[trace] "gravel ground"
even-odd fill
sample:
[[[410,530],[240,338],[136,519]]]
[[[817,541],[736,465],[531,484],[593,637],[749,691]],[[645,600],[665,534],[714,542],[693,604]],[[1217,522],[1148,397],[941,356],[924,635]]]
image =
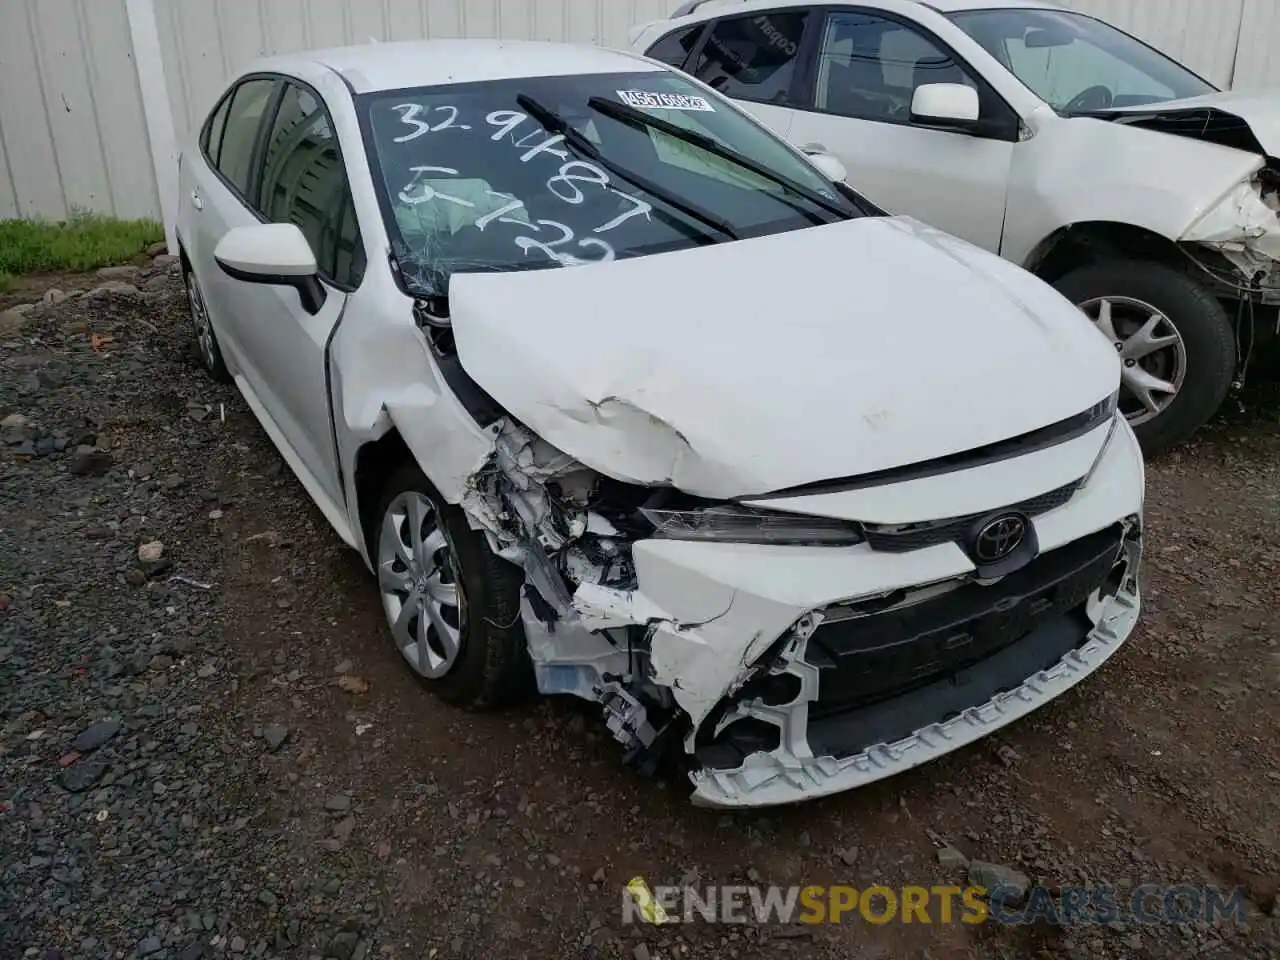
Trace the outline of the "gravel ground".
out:
[[[692,809],[676,783],[643,780],[627,770],[588,708],[552,701],[476,717],[445,708],[413,681],[381,634],[375,590],[282,463],[234,390],[209,384],[190,359],[182,293],[163,263],[93,281],[132,284],[0,318],[0,813],[0,957],[58,957],[505,958],[1048,958],[1273,957],[1280,955],[1280,636],[1270,615],[1280,604],[1280,430],[1258,418],[1212,428],[1194,446],[1149,467],[1146,617],[1132,642],[1099,675],[1011,730],[923,769],[853,794],[785,810],[734,816]],[[1074,928],[852,923],[837,927],[626,926],[621,919],[621,885],[641,874],[651,883],[932,884],[964,881],[966,856],[1018,869],[1046,886],[1205,883],[1246,890],[1248,921]]]

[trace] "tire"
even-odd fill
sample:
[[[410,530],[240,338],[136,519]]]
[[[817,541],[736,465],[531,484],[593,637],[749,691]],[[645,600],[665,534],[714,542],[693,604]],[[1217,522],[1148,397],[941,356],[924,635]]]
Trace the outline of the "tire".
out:
[[[232,378],[225,364],[217,338],[208,315],[207,307],[197,277],[183,258],[183,281],[194,331],[193,347],[197,360],[211,378],[217,383],[230,383]]]
[[[1220,409],[1233,381],[1237,359],[1235,335],[1227,313],[1212,293],[1181,272],[1156,262],[1115,260],[1092,264],[1069,273],[1054,284],[1061,293],[1096,319],[1099,300],[1112,300],[1117,334],[1126,312],[1140,321],[1147,305],[1162,314],[1181,339],[1181,353],[1176,345],[1132,363],[1126,358],[1126,368],[1151,373],[1150,363],[1168,361],[1183,366],[1181,385],[1158,413],[1141,410],[1146,418],[1132,411],[1139,405],[1135,395],[1126,385],[1121,392],[1121,405],[1146,456],[1158,456],[1186,441]],[[1174,373],[1158,373],[1161,379]]]
[[[446,503],[414,462],[403,462],[390,476],[365,534],[386,616],[387,635],[417,678],[442,699],[456,706],[476,710],[503,706],[521,699],[532,686],[533,674],[519,608],[524,575],[518,567],[494,555],[483,535],[470,528],[461,509]],[[425,612],[414,616],[407,629],[397,634],[394,615],[408,604],[394,604],[388,595],[392,587],[403,588],[405,567],[422,587],[417,594],[426,603],[437,603],[432,594],[445,595],[453,585],[458,601],[451,611],[448,603],[437,607],[436,620],[428,634],[425,669],[421,633]],[[405,548],[413,527],[412,505],[418,498],[430,505],[430,514],[422,517],[418,530],[431,532],[418,538],[426,543],[437,529],[443,534],[434,547],[428,542],[424,554],[430,570],[405,564]],[[438,630],[441,621],[446,628],[456,628],[456,652],[451,655]],[[400,541],[398,546],[390,545],[392,535]],[[411,640],[412,650],[402,643]]]

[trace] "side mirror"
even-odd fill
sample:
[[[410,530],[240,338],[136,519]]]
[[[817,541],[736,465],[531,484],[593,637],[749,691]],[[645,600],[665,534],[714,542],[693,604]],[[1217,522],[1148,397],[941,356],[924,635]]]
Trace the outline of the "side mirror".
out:
[[[813,165],[826,177],[835,183],[844,182],[848,176],[848,170],[840,159],[832,154],[822,151],[805,149]]]
[[[937,83],[922,85],[916,88],[912,100],[910,118],[913,122],[928,126],[956,130],[970,130],[979,122],[980,110],[978,94],[973,88],[962,84]]]
[[[303,309],[313,315],[319,312],[326,299],[326,292],[318,277],[318,270],[314,254],[305,236],[296,225],[288,223],[267,223],[233,228],[222,237],[214,251],[214,258],[224,273],[233,279],[248,283],[288,286],[297,290]]]

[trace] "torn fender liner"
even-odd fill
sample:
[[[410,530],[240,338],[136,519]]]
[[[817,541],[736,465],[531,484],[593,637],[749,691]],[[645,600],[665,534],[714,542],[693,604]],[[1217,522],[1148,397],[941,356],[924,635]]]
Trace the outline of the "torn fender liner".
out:
[[[896,467],[984,446],[1076,415],[1112,392],[1115,373],[1102,340],[1056,292],[990,254],[913,221],[868,217],[745,240],[591,265],[454,277],[450,293],[452,323],[461,364],[478,384],[533,432],[596,471],[633,484],[673,486],[704,497],[729,498]],[[1008,404],[1008,371],[1033,368],[1042,372],[1034,403]],[[867,267],[856,297],[850,297],[846,266],[855,260]],[[785,263],[786,283],[770,288]]]

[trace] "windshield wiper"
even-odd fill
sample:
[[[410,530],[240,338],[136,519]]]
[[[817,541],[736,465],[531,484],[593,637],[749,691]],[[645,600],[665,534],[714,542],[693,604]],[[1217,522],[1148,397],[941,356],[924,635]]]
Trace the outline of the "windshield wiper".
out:
[[[752,172],[802,197],[810,202],[843,219],[849,219],[849,211],[833,201],[706,135],[680,126],[662,118],[648,114],[630,106],[596,96],[588,99],[588,107],[619,121],[635,126],[650,127]],[[825,222],[808,211],[803,211],[817,223]]]
[[[741,238],[736,229],[727,221],[695,204],[681,198],[645,177],[636,173],[608,158],[584,135],[573,127],[562,117],[528,95],[521,94],[515,99],[518,105],[549,132],[563,137],[564,141],[576,151],[636,187],[662,200],[669,205],[736,240]]]

